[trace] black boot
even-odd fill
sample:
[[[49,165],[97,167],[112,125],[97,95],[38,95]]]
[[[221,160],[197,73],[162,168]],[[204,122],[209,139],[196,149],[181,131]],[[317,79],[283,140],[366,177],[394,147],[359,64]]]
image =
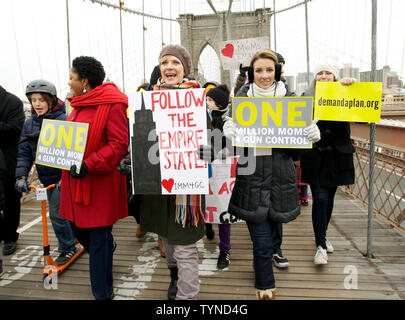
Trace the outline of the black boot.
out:
[[[178,268],[176,267],[170,267],[170,273],[171,281],[168,290],[168,300],[175,300],[177,293],[178,290],[177,286],[178,274]]]
[[[206,236],[208,240],[213,240],[215,235],[215,232],[214,232],[212,224],[208,223],[205,223],[205,228],[206,228],[205,230]]]

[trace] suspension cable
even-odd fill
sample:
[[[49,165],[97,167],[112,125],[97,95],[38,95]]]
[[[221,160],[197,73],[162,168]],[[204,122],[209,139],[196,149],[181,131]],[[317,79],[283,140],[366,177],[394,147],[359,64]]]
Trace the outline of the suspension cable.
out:
[[[229,0],[228,10],[226,16],[227,19],[228,17],[231,12],[233,0]]]
[[[281,10],[272,12],[272,14],[277,14],[288,10],[293,9],[299,6],[304,5],[308,2],[313,1],[311,0],[306,0],[304,1],[303,1],[295,5],[282,9]]]
[[[19,49],[16,32],[14,15],[13,12],[13,6],[11,0],[10,2],[10,11],[12,23],[13,31],[15,42],[17,57],[18,64],[19,70],[20,79],[22,88],[22,90],[25,94],[25,88],[23,76],[21,63],[21,59]]]
[[[207,2],[213,11],[216,15],[220,16],[218,12],[216,10],[214,6],[215,5],[213,5],[211,0],[207,0]]]
[[[178,21],[177,19],[167,18],[141,12],[131,9],[128,8],[124,6],[121,7],[122,10],[130,13],[157,19],[160,19],[170,21]],[[106,7],[111,7],[116,9],[120,9],[120,6],[118,5],[113,4],[103,0],[88,0],[94,3],[99,3],[97,4],[108,6]]]

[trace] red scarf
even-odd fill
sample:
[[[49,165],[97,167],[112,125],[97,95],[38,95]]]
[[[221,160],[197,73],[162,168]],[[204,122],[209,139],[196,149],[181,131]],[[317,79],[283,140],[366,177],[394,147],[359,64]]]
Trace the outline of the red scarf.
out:
[[[110,109],[112,104],[119,103],[123,103],[127,108],[128,104],[128,97],[118,89],[116,85],[112,83],[105,83],[98,86],[82,96],[68,98],[72,107],[76,109],[84,108],[88,106],[98,106],[93,120],[89,123],[89,127],[85,151],[83,159],[84,160],[90,155],[95,152],[104,130]],[[76,191],[74,195],[74,201],[77,203],[82,203],[88,206],[91,202],[91,175],[88,175],[83,178],[76,180]]]

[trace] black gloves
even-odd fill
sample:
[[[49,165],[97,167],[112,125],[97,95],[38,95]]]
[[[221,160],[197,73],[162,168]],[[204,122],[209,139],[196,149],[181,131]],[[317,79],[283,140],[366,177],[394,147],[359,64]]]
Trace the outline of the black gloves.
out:
[[[205,161],[212,162],[215,158],[214,149],[210,146],[200,146],[197,153],[198,157],[202,160],[207,160]]]
[[[249,70],[249,66],[243,67],[242,68],[242,64],[240,64],[239,70],[241,75],[245,76],[246,78],[246,72],[250,71]]]
[[[27,177],[23,176],[16,178],[15,189],[18,191],[24,193],[24,192],[29,192],[28,185]]]
[[[78,179],[85,177],[88,173],[88,168],[85,162],[83,161],[81,165],[80,171],[79,174],[76,172],[77,168],[76,165],[72,165],[69,172],[72,177]]]
[[[117,167],[117,170],[122,174],[130,178],[131,176],[131,160],[129,156],[127,156],[123,159],[122,159]]]

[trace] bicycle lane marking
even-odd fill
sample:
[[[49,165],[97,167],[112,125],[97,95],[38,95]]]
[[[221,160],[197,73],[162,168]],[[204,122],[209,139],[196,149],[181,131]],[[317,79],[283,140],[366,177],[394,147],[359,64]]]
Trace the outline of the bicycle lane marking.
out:
[[[0,287],[6,286],[21,278],[32,271],[32,268],[39,262],[43,255],[42,252],[42,247],[35,245],[29,245],[24,248],[17,251],[10,259],[12,265],[18,264],[14,268],[15,272],[11,271],[5,272],[0,276]],[[16,231],[20,234],[42,221],[42,215],[21,227]],[[49,216],[49,213],[46,214]]]
[[[138,263],[129,266],[130,273],[122,276],[118,284],[114,283],[114,300],[119,300],[136,299],[137,296],[142,294],[141,290],[148,288],[148,283],[152,282],[152,277],[160,261],[161,261],[160,252],[156,245],[158,237],[157,235],[148,233],[143,240],[144,242],[139,250],[138,256],[137,257]],[[199,260],[199,275],[202,276],[213,275],[218,271],[216,266],[219,250],[217,245],[212,253],[206,249],[202,239],[197,242],[197,249],[203,258]],[[166,263],[165,258],[162,263]],[[169,271],[167,275],[169,278]]]

